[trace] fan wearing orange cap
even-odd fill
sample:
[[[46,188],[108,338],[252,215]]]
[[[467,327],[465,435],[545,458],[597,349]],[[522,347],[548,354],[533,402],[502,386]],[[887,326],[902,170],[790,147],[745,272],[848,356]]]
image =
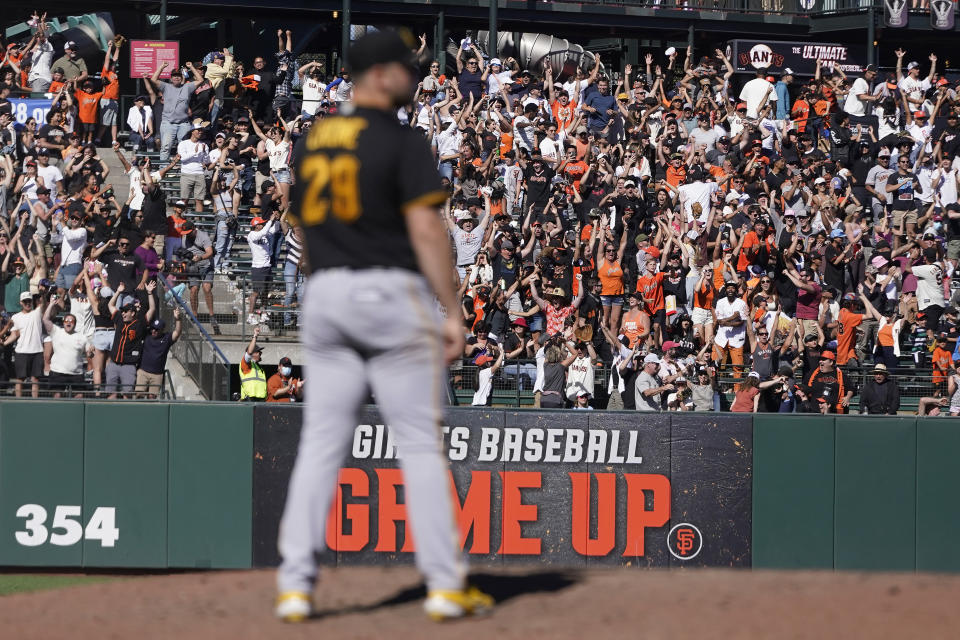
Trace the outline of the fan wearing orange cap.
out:
[[[853,385],[848,383],[844,374],[836,365],[836,356],[832,351],[824,350],[820,356],[819,367],[812,372],[806,384],[807,392],[819,407],[821,413],[847,413],[854,391]]]
[[[476,387],[474,396],[471,404],[474,406],[486,406],[489,402],[492,390],[492,380],[494,376],[503,363],[504,353],[503,349],[491,346],[474,358],[474,363],[478,368]]]

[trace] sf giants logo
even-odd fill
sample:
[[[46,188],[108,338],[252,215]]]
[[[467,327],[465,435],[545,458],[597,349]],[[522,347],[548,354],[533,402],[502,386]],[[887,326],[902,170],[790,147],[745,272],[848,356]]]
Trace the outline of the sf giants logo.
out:
[[[702,548],[703,540],[702,534],[696,526],[688,523],[681,523],[672,527],[668,535],[668,548],[671,554],[676,558],[683,561],[691,560],[699,554]]]

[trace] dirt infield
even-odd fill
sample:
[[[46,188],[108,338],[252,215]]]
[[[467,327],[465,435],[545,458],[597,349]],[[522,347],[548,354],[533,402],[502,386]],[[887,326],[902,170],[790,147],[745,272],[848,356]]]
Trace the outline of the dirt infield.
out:
[[[502,570],[474,573],[473,582],[495,595],[499,604],[493,615],[485,619],[436,625],[425,620],[420,608],[423,589],[413,568],[354,568],[327,571],[315,596],[319,614],[305,625],[286,626],[270,617],[275,580],[273,571],[223,572],[128,578],[105,583],[0,598],[2,637],[21,640],[60,638],[136,639],[291,638],[441,638],[564,639],[625,637],[658,640],[730,638],[871,638],[957,638],[960,627],[960,576],[718,570],[640,571],[636,570],[554,571],[542,567],[528,570]]]

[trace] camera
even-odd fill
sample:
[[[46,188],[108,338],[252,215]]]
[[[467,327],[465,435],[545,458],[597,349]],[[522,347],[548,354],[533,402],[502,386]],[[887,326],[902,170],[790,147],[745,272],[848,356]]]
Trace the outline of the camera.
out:
[[[194,253],[189,248],[180,247],[173,251],[174,258],[168,268],[171,273],[187,274],[201,270],[198,264],[193,262]]]
[[[106,199],[108,199],[114,196],[114,191],[112,187],[107,189],[102,193],[102,197]]]

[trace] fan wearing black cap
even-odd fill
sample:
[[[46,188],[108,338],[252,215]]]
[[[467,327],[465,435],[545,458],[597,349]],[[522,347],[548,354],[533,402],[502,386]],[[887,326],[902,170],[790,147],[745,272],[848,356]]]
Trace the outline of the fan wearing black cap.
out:
[[[110,392],[109,399],[115,399],[120,391],[127,397],[131,397],[136,383],[137,368],[148,326],[155,314],[155,300],[152,294],[156,287],[156,281],[150,281],[146,285],[148,308],[145,314],[139,311],[134,296],[121,296],[126,289],[123,283],[118,286],[108,303],[108,310],[114,322],[115,332],[110,357],[106,365],[105,376],[105,391]]]
[[[162,318],[154,318],[148,325],[148,332],[144,338],[142,353],[136,375],[136,387],[138,397],[156,398],[162,387],[164,373],[170,348],[178,341],[182,331],[181,309],[177,306],[173,310],[173,315],[175,326],[173,332],[165,332],[166,324]]]
[[[302,401],[302,390],[303,380],[293,377],[293,365],[290,357],[281,357],[277,370],[267,381],[267,402],[297,402]]]
[[[146,95],[138,95],[128,112],[126,123],[131,132],[128,139],[134,153],[138,152],[142,144],[147,150],[155,145],[153,121],[153,112]]]
[[[396,110],[413,100],[417,74],[413,64],[414,41],[388,29],[365,35],[354,43],[347,58],[355,80],[353,105],[315,124],[297,145],[292,213],[302,224],[312,272],[306,284],[303,337],[308,369],[304,426],[278,536],[280,555],[276,616],[297,623],[311,615],[311,595],[318,575],[314,551],[324,547],[324,533],[340,466],[351,444],[359,410],[370,385],[398,446],[412,531],[417,543],[416,559],[427,583],[426,613],[435,621],[481,613],[492,606],[492,598],[465,586],[465,569],[457,542],[446,462],[440,451],[440,381],[446,379],[445,362],[462,356],[464,346],[463,323],[451,273],[453,265],[448,237],[437,212],[446,199],[429,146],[420,133],[397,122]],[[442,322],[434,311],[438,300],[448,314]],[[384,308],[390,308],[392,322],[383,324]]]

